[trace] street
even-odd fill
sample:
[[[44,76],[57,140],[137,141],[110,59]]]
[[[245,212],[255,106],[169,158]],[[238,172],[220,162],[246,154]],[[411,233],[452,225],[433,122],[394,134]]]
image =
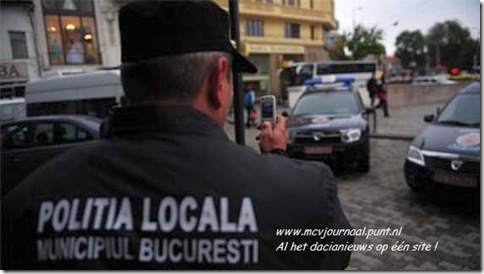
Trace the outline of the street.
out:
[[[338,172],[339,197],[350,224],[355,228],[381,228],[402,229],[400,236],[355,237],[355,243],[385,246],[389,249],[383,252],[375,250],[353,252],[348,270],[481,270],[481,261],[480,212],[473,207],[472,199],[465,193],[456,193],[440,192],[432,194],[414,193],[407,185],[404,178],[403,167],[409,141],[371,138],[371,171],[366,174],[359,174],[352,171]],[[387,119],[382,118],[381,110],[378,114],[378,134],[392,133],[393,135],[412,136],[424,128],[425,124],[422,120],[423,115],[435,113],[436,107],[443,107],[442,103],[390,110],[392,117]],[[257,129],[246,130],[246,143],[257,151],[257,144],[254,139],[257,134]],[[225,130],[233,140],[233,126],[229,123]],[[430,251],[411,251],[425,245],[431,246]],[[401,251],[397,251],[398,245],[403,243]],[[395,251],[390,250],[395,243]],[[404,250],[406,244],[409,250]]]

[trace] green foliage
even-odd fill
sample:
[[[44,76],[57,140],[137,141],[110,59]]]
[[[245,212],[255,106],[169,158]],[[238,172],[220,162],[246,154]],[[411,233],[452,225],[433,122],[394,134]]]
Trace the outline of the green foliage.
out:
[[[361,25],[357,25],[352,33],[345,33],[339,36],[333,46],[329,49],[329,53],[332,60],[357,60],[362,59],[372,54],[378,55],[381,54],[385,54],[385,48],[381,41],[383,37],[383,31],[375,27],[367,28]],[[350,53],[348,56],[347,52]]]
[[[402,64],[405,68],[409,68],[411,61],[416,62],[418,69],[425,65],[425,56],[423,49],[426,45],[428,52],[429,66],[434,67],[440,64],[450,69],[456,67],[462,69],[472,70],[474,63],[479,63],[480,57],[480,40],[475,40],[471,37],[469,29],[464,27],[456,20],[448,21],[437,23],[431,28],[426,36],[422,37],[421,31],[404,31],[398,36],[396,42],[397,50],[395,55],[401,60]]]
[[[399,34],[396,40],[395,44],[396,48],[395,56],[399,58],[401,61],[403,68],[408,69],[413,69],[424,70],[426,63],[426,53],[424,52],[425,44],[425,39],[423,34],[418,30],[414,31],[405,31]]]
[[[435,24],[430,30],[427,38],[429,49],[429,54],[431,58],[431,65],[435,66],[439,60],[441,64],[449,68],[457,67],[463,69],[472,69],[473,61],[473,57],[476,53],[480,55],[479,42],[472,39],[469,29],[461,26],[459,22],[455,20]]]

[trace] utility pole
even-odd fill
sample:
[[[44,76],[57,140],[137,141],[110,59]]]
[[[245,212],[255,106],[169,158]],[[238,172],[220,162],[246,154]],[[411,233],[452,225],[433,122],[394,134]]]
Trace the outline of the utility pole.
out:
[[[234,93],[233,100],[234,114],[235,136],[236,141],[238,144],[245,145],[244,113],[243,103],[242,84],[242,74],[234,72],[233,77]],[[238,0],[228,0],[229,5],[229,9],[231,30],[231,38],[236,42],[237,49],[241,48],[240,36],[239,27],[239,19]]]

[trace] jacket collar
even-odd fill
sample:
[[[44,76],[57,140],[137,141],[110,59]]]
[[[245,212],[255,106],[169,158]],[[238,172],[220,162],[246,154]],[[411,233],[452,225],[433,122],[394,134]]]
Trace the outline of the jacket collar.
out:
[[[211,135],[214,137],[228,140],[228,136],[224,132],[213,119],[201,112],[190,106],[176,105],[147,105],[143,106],[135,106],[116,108],[107,123],[107,136],[131,135],[146,132],[159,132],[182,133],[191,133],[207,135]]]

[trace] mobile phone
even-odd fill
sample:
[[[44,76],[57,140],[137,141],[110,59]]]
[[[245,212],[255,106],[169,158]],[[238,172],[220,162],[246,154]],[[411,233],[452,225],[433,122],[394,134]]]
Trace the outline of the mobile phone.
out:
[[[271,122],[273,126],[275,125],[276,121],[276,113],[277,115],[276,108],[276,100],[274,95],[266,95],[260,97],[261,113],[261,124],[265,121],[267,121]]]

